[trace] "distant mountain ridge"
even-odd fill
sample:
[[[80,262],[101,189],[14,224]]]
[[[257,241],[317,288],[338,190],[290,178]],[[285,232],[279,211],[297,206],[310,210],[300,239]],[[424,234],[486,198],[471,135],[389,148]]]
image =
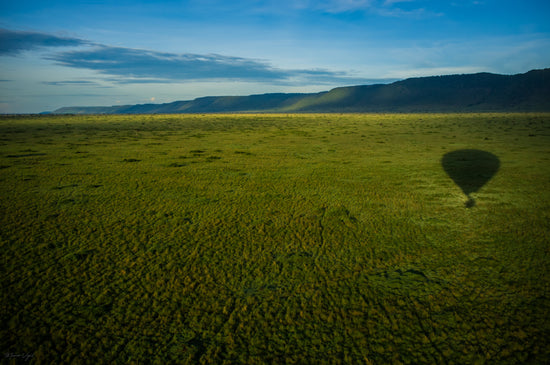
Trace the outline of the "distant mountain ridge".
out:
[[[277,93],[243,96],[217,96],[203,97],[187,101],[178,101],[162,104],[144,104],[102,107],[65,107],[55,110],[53,114],[133,114],[188,113],[261,112],[317,112],[321,113],[328,112],[360,113],[373,112],[478,112],[505,111],[509,112],[550,111],[550,68],[514,75],[503,75],[487,73],[411,78],[393,83],[335,88],[327,92],[307,94],[289,93]]]

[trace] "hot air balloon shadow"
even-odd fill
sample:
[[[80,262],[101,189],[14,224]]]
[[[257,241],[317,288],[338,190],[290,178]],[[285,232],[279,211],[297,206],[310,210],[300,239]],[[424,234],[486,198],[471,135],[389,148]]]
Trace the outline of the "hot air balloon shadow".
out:
[[[465,205],[468,208],[475,206],[475,200],[469,195],[476,192],[488,182],[496,173],[499,169],[500,165],[500,161],[498,157],[489,152],[473,149],[462,149],[447,153],[442,158],[441,163],[443,168],[448,175],[462,190],[468,199]]]

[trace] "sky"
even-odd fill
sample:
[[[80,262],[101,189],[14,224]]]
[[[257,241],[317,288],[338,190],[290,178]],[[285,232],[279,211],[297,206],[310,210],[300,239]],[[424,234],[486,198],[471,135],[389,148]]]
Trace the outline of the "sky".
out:
[[[274,92],[319,92],[342,86],[385,83],[412,77],[483,72],[514,74],[550,67],[550,1],[546,0],[281,0],[84,0],[0,0],[0,113],[37,113],[67,106],[102,106],[169,102],[207,96],[260,94]]]

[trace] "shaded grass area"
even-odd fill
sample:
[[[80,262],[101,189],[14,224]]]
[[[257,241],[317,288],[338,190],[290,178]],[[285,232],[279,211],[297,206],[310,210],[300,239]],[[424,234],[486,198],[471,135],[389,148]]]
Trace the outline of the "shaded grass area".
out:
[[[146,363],[448,363],[542,363],[550,361],[549,322],[550,115],[546,114],[322,115],[212,115],[68,116],[33,118],[4,118],[0,120],[0,223],[2,304],[0,341],[3,354],[31,354],[35,362]],[[449,152],[467,149],[487,151],[500,159],[500,170],[472,194],[477,204],[469,210],[463,207],[468,198],[441,167],[441,158]]]

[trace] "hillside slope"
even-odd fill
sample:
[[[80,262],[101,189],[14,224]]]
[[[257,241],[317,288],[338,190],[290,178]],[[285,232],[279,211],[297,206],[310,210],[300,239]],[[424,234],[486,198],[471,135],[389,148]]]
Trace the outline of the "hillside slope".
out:
[[[333,89],[326,94],[305,98],[290,108],[295,111],[320,111],[357,112],[371,111],[377,112],[388,111],[411,112],[454,111],[535,111],[550,110],[550,69],[531,71],[525,74],[509,76],[484,73],[464,75],[439,76],[407,79],[387,85],[357,86]]]
[[[502,75],[487,73],[412,78],[387,84],[342,87],[315,94],[290,94],[280,93],[244,96],[203,97],[188,101],[179,101],[163,104],[144,104],[106,107],[66,107],[55,110],[55,114],[130,114],[153,113],[211,113],[234,112],[462,112],[501,111],[550,111],[550,69],[533,70],[524,74],[512,75]]]

